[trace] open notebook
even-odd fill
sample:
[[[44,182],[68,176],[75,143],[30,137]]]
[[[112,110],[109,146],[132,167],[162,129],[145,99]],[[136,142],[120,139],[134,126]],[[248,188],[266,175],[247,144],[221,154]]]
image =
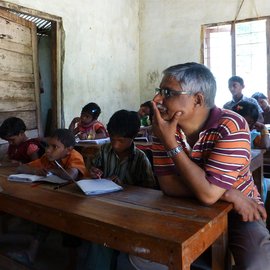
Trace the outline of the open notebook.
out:
[[[119,185],[110,180],[106,179],[83,179],[76,182],[75,180],[77,186],[83,191],[85,195],[95,195],[109,193],[118,191],[124,189]]]
[[[62,166],[59,162],[55,161],[55,164],[63,171],[65,175],[81,189],[85,195],[95,195],[109,193],[119,191],[123,189],[122,186],[119,185],[108,179],[84,179],[77,181],[74,180],[69,174]]]
[[[110,138],[108,136],[107,138],[95,139],[83,139],[85,140],[76,139],[76,143],[81,143],[94,144],[98,144],[96,145],[108,143],[110,142]]]
[[[48,174],[47,176],[41,176],[29,174],[11,174],[13,175],[9,175],[8,179],[9,181],[22,182],[33,182],[44,181],[57,184],[63,184],[68,182],[68,180],[63,179],[57,176],[52,174]]]

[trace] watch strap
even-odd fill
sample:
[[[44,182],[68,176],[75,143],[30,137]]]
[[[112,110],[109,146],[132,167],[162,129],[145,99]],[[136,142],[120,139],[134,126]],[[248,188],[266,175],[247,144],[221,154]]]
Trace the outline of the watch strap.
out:
[[[178,154],[183,151],[183,149],[181,145],[178,145],[178,146],[168,151],[167,150],[167,155],[170,157],[172,157]]]

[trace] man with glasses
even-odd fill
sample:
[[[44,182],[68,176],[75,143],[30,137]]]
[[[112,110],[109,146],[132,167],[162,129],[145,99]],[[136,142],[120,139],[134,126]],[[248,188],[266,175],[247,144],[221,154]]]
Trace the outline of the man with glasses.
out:
[[[248,125],[242,117],[231,111],[217,108],[214,103],[216,91],[216,83],[213,75],[210,70],[203,65],[196,63],[186,63],[167,68],[163,73],[164,75],[153,101],[154,114],[153,121],[153,130],[156,137],[153,138],[153,147],[154,167],[161,189],[166,195],[195,197],[204,204],[211,205],[220,199],[234,203],[234,209],[229,215],[229,246],[234,256],[237,269],[251,269],[262,270],[269,269],[270,261],[270,246],[269,233],[265,226],[266,212],[257,189],[255,185],[249,168],[251,156],[250,149],[250,139]]]

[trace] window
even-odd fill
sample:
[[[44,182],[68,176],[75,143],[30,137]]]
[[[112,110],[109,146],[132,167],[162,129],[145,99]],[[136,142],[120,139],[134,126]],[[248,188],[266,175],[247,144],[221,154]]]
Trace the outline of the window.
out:
[[[228,80],[232,75],[237,75],[243,78],[245,83],[244,95],[249,97],[256,92],[262,92],[267,95],[268,84],[267,49],[267,33],[269,18],[241,22],[211,25],[203,26],[204,40],[204,45],[203,54],[204,64],[212,70],[217,82],[216,106],[222,107],[226,101],[232,100],[231,94],[228,88]]]

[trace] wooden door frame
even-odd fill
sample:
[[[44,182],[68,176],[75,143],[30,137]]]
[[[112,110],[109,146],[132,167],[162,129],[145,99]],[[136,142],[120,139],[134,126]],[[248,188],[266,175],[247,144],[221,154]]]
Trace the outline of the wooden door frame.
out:
[[[32,16],[37,17],[48,20],[52,22],[52,52],[51,50],[52,56],[52,92],[52,120],[51,127],[56,128],[63,127],[64,125],[63,109],[62,98],[63,93],[62,80],[63,61],[64,59],[63,55],[64,51],[64,33],[62,21],[62,18],[57,16],[33,9],[28,8],[6,1],[0,0],[0,8],[25,14]]]

